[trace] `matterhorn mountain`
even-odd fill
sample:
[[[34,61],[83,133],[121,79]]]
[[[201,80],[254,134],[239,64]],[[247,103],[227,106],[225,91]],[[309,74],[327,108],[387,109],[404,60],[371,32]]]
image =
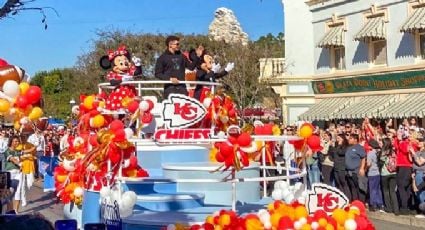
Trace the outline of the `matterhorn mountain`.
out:
[[[215,10],[215,15],[213,20],[209,26],[209,31],[208,36],[212,39],[216,41],[223,41],[227,43],[233,44],[238,43],[244,45],[248,45],[248,37],[247,33],[243,32],[240,24],[234,14],[232,10],[222,7]]]

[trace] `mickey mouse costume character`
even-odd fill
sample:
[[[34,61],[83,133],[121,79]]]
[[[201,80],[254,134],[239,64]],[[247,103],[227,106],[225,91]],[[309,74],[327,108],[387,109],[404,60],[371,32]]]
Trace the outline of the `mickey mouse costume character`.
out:
[[[114,86],[119,85],[123,81],[132,80],[134,76],[140,75],[142,72],[141,63],[141,59],[137,57],[132,57],[126,47],[126,46],[122,45],[115,51],[108,51],[108,55],[102,56],[100,59],[100,66],[104,69],[110,69],[112,66],[112,71],[109,72],[106,77],[110,84]]]
[[[202,63],[198,68],[196,73],[196,77],[197,81],[216,82],[216,80],[225,76],[234,68],[234,63],[228,63],[224,69],[225,70],[221,70],[221,65],[214,63],[213,57],[209,54],[205,54],[201,57]],[[198,84],[195,89],[194,97],[202,103],[204,99],[211,90],[211,86],[203,85]]]

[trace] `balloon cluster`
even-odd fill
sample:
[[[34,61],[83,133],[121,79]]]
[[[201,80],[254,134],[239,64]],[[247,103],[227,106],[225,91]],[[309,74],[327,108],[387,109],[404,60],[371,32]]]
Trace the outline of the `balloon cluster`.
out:
[[[213,95],[204,99],[203,104],[207,110],[207,114],[204,119],[202,127],[210,128],[212,124],[214,124],[217,132],[220,131],[226,131],[229,126],[238,124],[237,119],[238,121],[236,109],[236,106],[231,97],[226,95]]]
[[[239,217],[235,212],[226,210],[217,211],[213,214],[206,217],[205,223],[193,225],[185,229],[196,230],[202,229],[209,230],[217,230],[215,229],[226,230],[234,229],[243,230],[255,230],[264,229],[268,230],[277,229],[287,230],[291,229],[300,230],[337,230],[341,229],[352,230],[374,230],[375,228],[366,215],[364,203],[357,201],[352,202],[349,206],[344,209],[335,209],[331,215],[322,210],[317,211],[313,214],[309,214],[305,206],[297,202],[289,204],[282,201],[276,201],[269,204],[267,209],[262,209],[255,213],[247,214]],[[172,226],[168,226],[167,229],[173,229]]]
[[[114,187],[111,189],[108,187],[102,187],[102,188],[99,193],[100,193],[101,200],[102,199],[108,204],[113,204],[116,202],[118,203],[120,216],[122,218],[132,215],[133,210],[134,206],[135,205],[137,200],[137,196],[135,192],[131,191],[127,191],[123,193],[118,189],[119,188]]]
[[[283,200],[287,203],[290,203],[297,202],[301,204],[305,204],[307,193],[305,190],[305,185],[300,182],[298,182],[291,186],[288,182],[284,181],[276,181],[274,185],[274,189],[272,193],[272,198],[275,200]]]
[[[43,111],[38,105],[40,100],[42,96],[42,91],[40,87],[36,86],[31,86],[29,83],[25,82],[18,83],[18,82],[11,80],[7,80],[3,85],[3,90],[0,94],[0,114],[4,115],[5,119],[9,121],[13,121],[14,127],[16,130],[20,130],[20,128],[38,120],[43,115]]]
[[[304,139],[288,141],[294,146],[295,149],[301,153],[301,157],[297,160],[299,166],[300,164],[301,166],[301,161],[304,160],[304,156],[310,156],[314,153],[323,149],[321,145],[321,140],[319,136],[315,134],[314,133],[314,127],[312,124],[308,123],[304,123],[299,129],[298,131],[298,135]]]
[[[118,112],[123,112],[131,114],[132,118],[131,122],[135,122],[136,118],[141,122],[141,126],[149,124],[152,122],[153,118],[151,111],[154,107],[152,100],[146,99],[141,99],[135,96],[134,90],[128,86],[120,86],[108,95],[105,93],[101,93],[97,95],[81,95],[80,98],[81,103],[77,109],[74,109],[74,113],[81,117],[84,116],[81,120],[83,124],[92,128],[97,129],[104,127],[108,122],[105,113]]]
[[[61,154],[62,161],[55,170],[56,192],[59,198],[65,203],[72,201],[80,201],[72,196],[73,192],[77,187],[73,184],[78,184],[81,188],[98,191],[105,185],[114,184],[114,179],[119,173],[125,177],[147,177],[148,173],[138,165],[137,157],[135,156],[136,148],[128,139],[134,134],[130,128],[125,128],[123,122],[119,120],[113,120],[106,125],[107,127],[100,129],[95,133],[91,133],[79,132],[78,136],[70,137],[68,140],[69,147],[65,152]]]
[[[227,140],[224,142],[216,142],[214,145],[215,158],[217,162],[224,163],[219,169],[224,168],[223,171],[227,171],[230,167],[233,170],[240,171],[244,167],[250,166],[249,165],[250,154],[257,152],[257,147],[248,133],[244,132],[240,132],[239,128],[235,126],[230,128],[228,132]],[[229,131],[233,129],[234,131]]]
[[[277,125],[270,124],[264,124],[260,121],[256,121],[254,125],[253,131],[255,135],[261,136],[264,135],[269,135],[278,136],[281,134],[280,129]],[[270,162],[273,166],[274,164],[274,153],[275,143],[277,142],[272,141],[268,141],[264,142],[264,146],[262,141],[257,141],[257,145],[259,150],[257,155],[261,155],[261,151],[263,147],[265,148],[265,157],[266,162]]]

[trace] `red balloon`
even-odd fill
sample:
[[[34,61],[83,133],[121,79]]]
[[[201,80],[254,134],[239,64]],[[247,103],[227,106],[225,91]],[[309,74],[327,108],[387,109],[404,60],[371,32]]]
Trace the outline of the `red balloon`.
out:
[[[219,151],[224,158],[226,158],[232,154],[234,153],[233,150],[233,146],[227,144],[223,144],[222,147],[221,145]]]
[[[147,112],[145,112],[141,117],[141,122],[145,124],[147,124],[151,123],[153,119],[153,115],[151,113]]]
[[[116,131],[122,129],[124,129],[124,125],[122,121],[118,120],[115,120],[111,122],[109,126],[110,130],[112,131]]]
[[[91,135],[89,139],[89,142],[91,146],[95,147],[99,145],[97,138],[97,135]]]
[[[316,151],[321,151],[319,150],[323,149],[320,144],[321,144],[320,137],[316,135],[312,135],[311,137],[307,138],[307,144],[310,148],[311,150]]]
[[[233,109],[232,109],[228,111],[228,116],[231,117],[235,117],[236,115],[236,111]]]
[[[219,162],[224,162],[225,158],[224,157],[219,151],[215,156],[215,159]]]
[[[293,144],[296,151],[297,150],[301,150],[304,144],[304,140],[302,138],[301,140],[293,141],[289,141],[289,143]]]
[[[126,140],[126,134],[124,130],[125,129],[117,129],[119,130],[115,130],[114,133],[115,136],[113,140],[117,142],[121,142]]]
[[[109,161],[110,159],[111,163],[116,164],[121,160],[121,154],[120,156],[119,151],[115,151],[111,149],[110,149],[108,153]]]
[[[292,220],[287,216],[283,216],[285,217],[281,217],[279,221],[278,228],[281,229],[292,229],[294,224]]]
[[[29,101],[27,97],[23,95],[18,95],[16,99],[15,104],[20,108],[24,109],[29,105]]]
[[[154,103],[150,100],[144,100],[148,103],[149,107],[147,111],[149,111],[153,109],[154,105]]]
[[[131,101],[128,105],[127,108],[130,113],[135,113],[136,111],[139,107],[139,102],[135,100]]]
[[[30,87],[26,93],[25,95],[26,95],[28,99],[31,104],[38,102],[40,100],[42,92],[40,88],[41,87],[35,86],[30,86]]]
[[[138,161],[136,156],[131,156],[130,159],[130,166],[128,167],[132,168],[136,168],[138,165]]]
[[[5,60],[0,58],[0,67],[2,67],[10,64]]]
[[[250,135],[249,134],[244,132],[245,133],[241,133],[237,139],[237,142],[240,146],[245,147],[250,145],[252,140]]]

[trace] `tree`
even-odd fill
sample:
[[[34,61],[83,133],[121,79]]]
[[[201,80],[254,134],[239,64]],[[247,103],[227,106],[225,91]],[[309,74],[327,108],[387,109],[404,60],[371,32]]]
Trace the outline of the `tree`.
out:
[[[56,10],[54,8],[50,7],[29,7],[30,3],[34,2],[36,0],[7,0],[4,4],[0,9],[0,20],[6,17],[10,16],[14,16],[23,11],[39,11],[39,12],[42,16],[42,21],[41,21],[44,26],[45,29],[47,29],[47,26],[45,10],[49,9],[53,11],[57,14]]]

